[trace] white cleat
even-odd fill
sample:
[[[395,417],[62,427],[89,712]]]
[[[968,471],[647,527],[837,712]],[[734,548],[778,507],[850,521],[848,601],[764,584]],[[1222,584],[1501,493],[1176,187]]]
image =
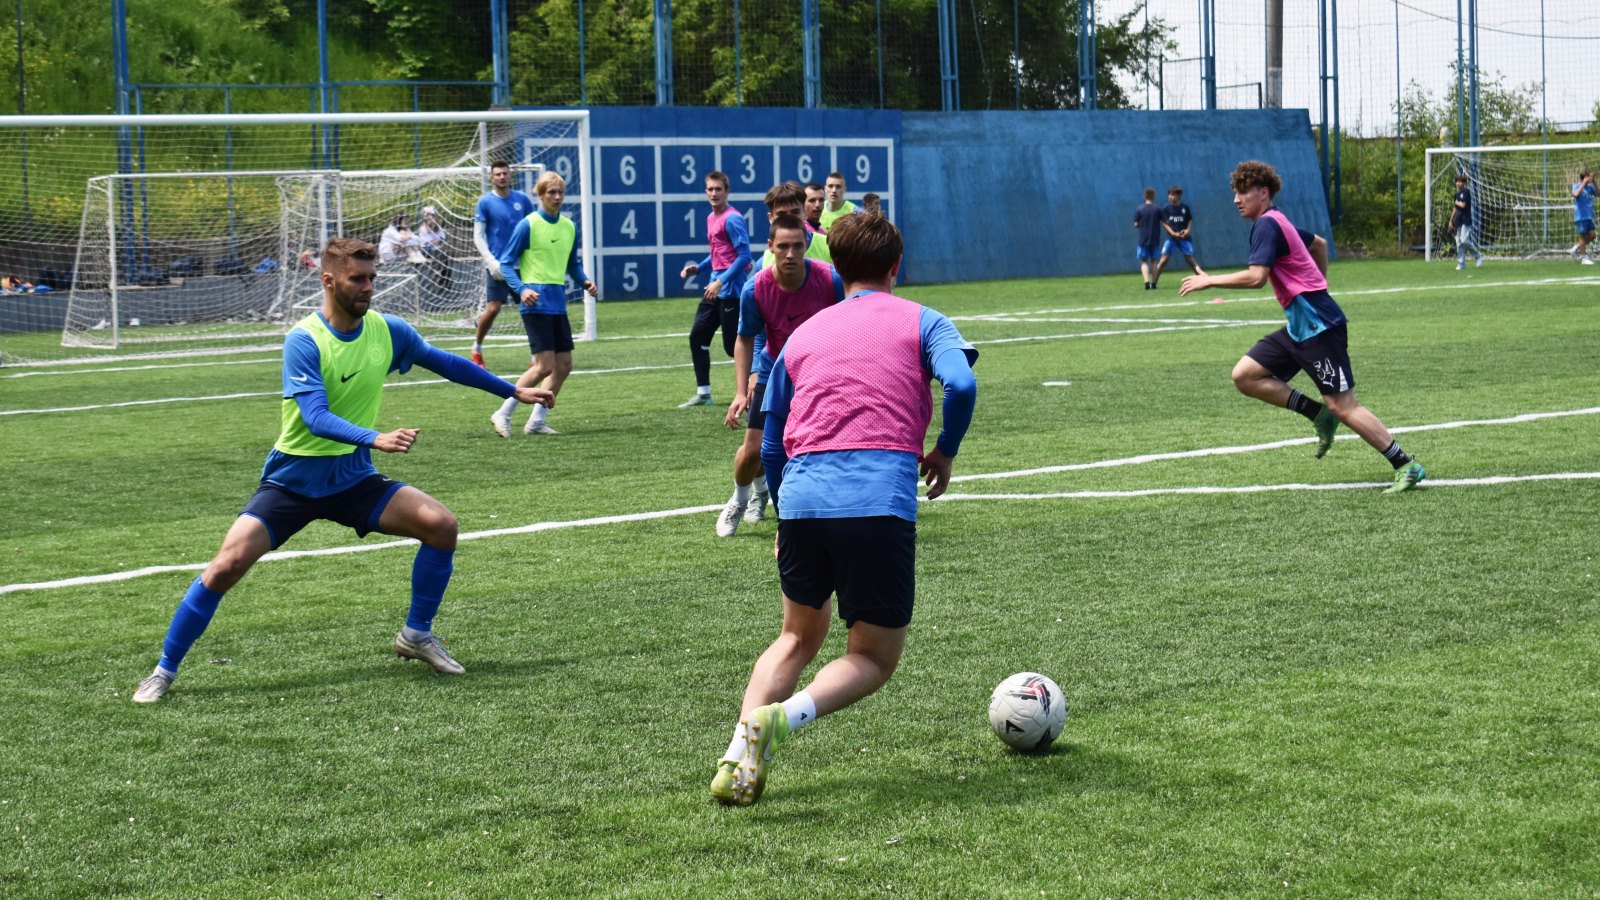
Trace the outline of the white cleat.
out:
[[[1593,260],[1586,256],[1580,258],[1580,263],[1583,265],[1593,265],[1595,264]]]
[[[143,704],[150,704],[156,702],[166,695],[173,682],[174,677],[158,670],[154,672],[139,684],[132,697],[133,702]]]
[[[743,516],[744,521],[748,523],[758,523],[764,521],[766,517],[766,510],[769,503],[769,494],[765,492],[758,492],[753,494],[751,501]]]
[[[711,405],[711,398],[709,394],[697,394],[686,401],[677,405],[679,409],[683,409],[701,406],[707,406]]]
[[[511,423],[509,417],[497,412],[491,415],[490,420],[496,433],[503,438],[511,438]]]
[[[460,675],[465,673],[465,668],[451,657],[436,635],[430,634],[422,640],[414,642],[406,639],[402,630],[395,638],[394,649],[398,656],[421,661],[429,665],[439,674]]]
[[[522,431],[526,435],[554,435],[561,433],[544,422],[528,422]]]
[[[716,534],[720,537],[730,537],[735,535],[738,529],[741,518],[745,513],[747,504],[731,498],[718,518],[716,526]]]

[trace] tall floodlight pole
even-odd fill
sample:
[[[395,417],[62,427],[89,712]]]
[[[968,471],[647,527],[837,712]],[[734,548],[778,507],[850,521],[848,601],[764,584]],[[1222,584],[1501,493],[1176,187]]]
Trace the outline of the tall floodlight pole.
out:
[[[1079,34],[1078,38],[1080,110],[1094,110],[1097,106],[1095,9],[1094,0],[1079,0]]]
[[[1283,0],[1266,0],[1267,63],[1266,80],[1267,95],[1266,107],[1280,109],[1283,105],[1282,81],[1283,65]]]
[[[1404,199],[1403,194],[1403,131],[1401,95],[1401,40],[1399,0],[1394,1],[1395,66],[1396,100],[1395,106],[1396,122],[1396,136],[1395,140],[1397,168],[1397,247],[1405,247],[1403,224]]]
[[[959,66],[957,56],[957,39],[955,21],[955,0],[937,0],[938,26],[940,46],[941,92],[942,111],[955,111],[960,109],[959,92]]]

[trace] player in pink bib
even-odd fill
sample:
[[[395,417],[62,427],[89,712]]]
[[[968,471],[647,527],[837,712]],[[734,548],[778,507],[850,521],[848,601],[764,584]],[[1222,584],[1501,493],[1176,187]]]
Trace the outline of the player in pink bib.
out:
[[[1286,326],[1262,338],[1233,368],[1232,379],[1239,392],[1299,413],[1311,421],[1317,437],[1316,458],[1321,458],[1331,446],[1341,421],[1386,458],[1395,469],[1394,481],[1387,493],[1407,492],[1427,475],[1422,465],[1404,452],[1385,425],[1356,399],[1348,352],[1345,315],[1326,289],[1327,246],[1323,238],[1295,227],[1272,203],[1282,184],[1273,166],[1257,161],[1240,162],[1231,176],[1235,205],[1242,216],[1253,221],[1248,269],[1226,276],[1195,275],[1185,278],[1179,294],[1186,295],[1209,288],[1258,288],[1270,282],[1287,320]],[[1323,401],[1319,404],[1288,384],[1290,379],[1302,370],[1316,382]]]
[[[760,799],[773,751],[799,728],[869,696],[889,681],[901,658],[914,603],[917,482],[926,479],[929,499],[942,495],[975,405],[978,385],[970,367],[977,354],[945,315],[889,293],[904,246],[898,230],[879,214],[855,213],[839,218],[829,236],[835,264],[850,295],[818,311],[789,335],[774,364],[764,404],[763,463],[779,516],[778,565],[784,601],[781,633],[757,660],[743,696],[740,722],[711,782],[711,794],[721,803],[748,805]],[[825,643],[836,600],[849,632],[844,654],[821,667],[804,690],[795,693],[800,677]],[[942,429],[932,449],[924,449],[933,409],[930,379],[943,383]]]

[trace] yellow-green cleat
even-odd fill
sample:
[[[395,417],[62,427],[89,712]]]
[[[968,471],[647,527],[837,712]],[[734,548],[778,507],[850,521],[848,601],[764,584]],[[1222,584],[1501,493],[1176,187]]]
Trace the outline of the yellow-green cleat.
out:
[[[1325,407],[1317,415],[1313,421],[1313,426],[1317,436],[1317,443],[1314,458],[1320,459],[1326,454],[1333,444],[1335,434],[1340,423],[1338,418],[1329,408]]]
[[[735,787],[736,774],[739,761],[725,759],[719,761],[716,774],[711,782],[710,791],[713,798],[724,805],[735,805],[738,801],[736,796]]]
[[[788,718],[780,703],[772,703],[754,710],[744,721],[748,740],[745,754],[736,769],[734,788],[736,803],[748,807],[758,801],[764,789],[768,766],[775,750],[789,734]]]
[[[1393,485],[1383,492],[1387,494],[1397,494],[1411,490],[1426,477],[1426,471],[1420,463],[1414,460],[1397,470]]]

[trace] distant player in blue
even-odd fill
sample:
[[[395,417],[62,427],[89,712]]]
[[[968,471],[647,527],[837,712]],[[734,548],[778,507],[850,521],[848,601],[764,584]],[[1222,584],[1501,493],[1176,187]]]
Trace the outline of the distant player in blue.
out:
[[[1570,251],[1571,255],[1585,265],[1593,265],[1593,261],[1587,254],[1587,248],[1595,237],[1595,226],[1594,203],[1597,192],[1593,172],[1586,170],[1580,173],[1578,181],[1572,187],[1571,194],[1574,200],[1574,213],[1578,242]]]
[[[565,179],[556,171],[548,170],[542,173],[534,186],[541,207],[516,226],[501,253],[501,270],[504,280],[519,299],[521,316],[532,355],[532,364],[517,381],[518,387],[533,387],[541,383],[556,396],[572,370],[573,339],[565,283],[568,278],[591,296],[597,296],[597,287],[581,267],[576,227],[572,220],[560,214],[565,194]],[[558,434],[547,422],[548,408],[536,403],[523,430],[525,434]],[[491,417],[492,426],[503,437],[510,437],[510,416],[519,401],[511,396]]]
[[[1144,193],[1144,203],[1135,209],[1133,216],[1134,226],[1138,233],[1138,242],[1136,248],[1136,255],[1139,260],[1146,290],[1154,289],[1156,275],[1153,268],[1158,258],[1162,232],[1161,223],[1161,209],[1154,204],[1155,188],[1145,188]]]
[[[1327,290],[1327,244],[1320,236],[1296,227],[1272,202],[1283,185],[1273,166],[1255,160],[1239,163],[1230,178],[1239,215],[1252,221],[1248,268],[1226,276],[1193,275],[1183,279],[1180,296],[1211,288],[1258,288],[1270,283],[1286,318],[1286,326],[1261,338],[1236,364],[1231,375],[1235,387],[1245,395],[1300,414],[1311,421],[1317,440],[1315,458],[1322,458],[1332,446],[1338,424],[1345,424],[1385,458],[1394,469],[1394,483],[1385,493],[1405,493],[1427,476],[1423,466],[1404,451],[1380,419],[1357,400],[1348,351],[1346,316]],[[1302,370],[1315,382],[1324,402],[1316,402],[1288,384]]]
[[[830,233],[831,251],[849,297],[827,305],[794,329],[774,363],[764,405],[762,455],[773,500],[779,512],[778,567],[783,599],[781,632],[756,661],[742,699],[741,718],[709,789],[715,800],[725,804],[751,805],[762,795],[772,754],[796,730],[871,695],[890,680],[900,661],[913,611],[918,480],[926,480],[930,500],[943,494],[976,404],[975,352],[945,315],[889,293],[901,262],[903,243],[899,231],[882,216],[858,212],[839,218]],[[820,667],[804,690],[794,693],[802,675],[825,644],[837,597],[837,613],[849,629],[843,654]],[[935,377],[943,384],[941,430],[931,448],[926,443],[936,401],[929,384]]]
[[[512,175],[509,163],[497,160],[490,167],[491,190],[481,197],[476,206],[474,218],[474,244],[486,266],[486,308],[479,318],[471,355],[472,362],[483,366],[482,345],[504,302],[515,298],[504,280],[499,264],[499,256],[515,227],[537,207],[525,193],[510,188]]]
[[[1477,242],[1473,225],[1472,194],[1467,185],[1469,179],[1463,174],[1455,177],[1456,189],[1453,200],[1453,209],[1451,224],[1457,247],[1457,272],[1466,269],[1466,258],[1469,252],[1474,253],[1476,260],[1475,265],[1481,268],[1484,256]]]
[[[1193,214],[1188,204],[1182,202],[1183,189],[1176,185],[1169,188],[1168,198],[1169,203],[1161,209],[1162,226],[1167,236],[1162,246],[1161,255],[1156,267],[1152,287],[1156,283],[1172,255],[1176,253],[1181,254],[1194,273],[1202,276],[1206,274],[1195,260],[1192,236]]]
[[[402,427],[382,434],[376,430],[385,376],[419,365],[458,383],[503,396],[515,394],[525,402],[554,402],[549,391],[516,387],[460,357],[432,347],[409,325],[393,315],[367,315],[374,290],[377,249],[364,241],[334,237],[322,252],[321,271],[324,299],[321,308],[302,319],[285,337],[280,435],[263,468],[260,485],[229,530],[216,556],[188,589],[172,619],[157,668],[135,690],[135,703],[155,703],[167,693],[187,652],[205,630],[223,597],[265,553],[280,546],[315,519],[327,519],[347,526],[361,536],[374,532],[416,538],[421,544],[412,567],[410,612],[393,645],[398,656],[424,661],[440,674],[465,673],[430,629],[453,571],[458,521],[447,507],[421,490],[380,475],[371,463],[371,450],[407,454],[417,440],[419,429]]]

